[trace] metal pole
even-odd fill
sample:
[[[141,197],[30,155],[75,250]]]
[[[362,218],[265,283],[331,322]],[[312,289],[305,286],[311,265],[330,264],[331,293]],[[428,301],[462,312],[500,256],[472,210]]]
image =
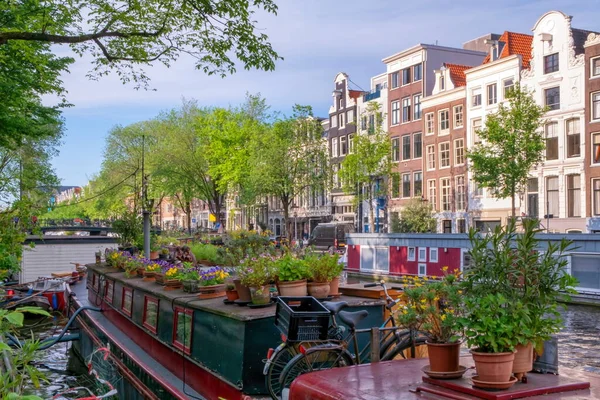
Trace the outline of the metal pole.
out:
[[[298,239],[297,234],[297,215],[298,214],[294,213],[294,235],[296,243],[297,243]]]
[[[147,209],[147,178],[144,169],[145,165],[144,161],[145,151],[145,134],[142,137],[142,201],[143,225],[144,247],[144,257],[148,259],[150,258],[150,213]]]

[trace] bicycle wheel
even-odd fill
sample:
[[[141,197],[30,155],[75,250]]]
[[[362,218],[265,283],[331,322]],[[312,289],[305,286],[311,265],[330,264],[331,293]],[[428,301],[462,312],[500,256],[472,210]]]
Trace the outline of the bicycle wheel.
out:
[[[270,395],[275,400],[281,399],[282,387],[280,381],[281,375],[285,367],[292,358],[298,354],[296,349],[291,345],[286,343],[286,346],[277,352],[269,362],[270,362],[266,375],[266,385]]]
[[[286,366],[281,375],[281,384],[282,390],[289,388],[294,380],[299,376],[306,373],[316,371],[332,369],[333,368],[354,365],[354,361],[350,354],[344,350],[336,349],[322,349],[303,354],[297,354]]]
[[[403,353],[405,350],[410,349],[413,345],[413,340],[410,334],[407,334],[402,337],[402,339],[388,349],[386,354],[381,359],[382,361],[393,360],[398,354],[402,354],[402,358],[406,358]],[[416,333],[414,339],[414,347],[425,345],[427,338],[423,336]]]

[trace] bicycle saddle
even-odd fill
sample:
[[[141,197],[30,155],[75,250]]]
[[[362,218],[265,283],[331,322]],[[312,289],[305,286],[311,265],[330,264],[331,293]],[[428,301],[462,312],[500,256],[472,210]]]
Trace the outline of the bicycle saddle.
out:
[[[336,302],[332,302],[326,301],[321,303],[333,314],[337,314],[344,308],[348,306],[348,303],[344,301]]]
[[[369,313],[365,309],[360,311],[353,312],[343,311],[339,311],[338,315],[342,322],[349,326],[350,328],[354,328],[360,321],[367,317]]]

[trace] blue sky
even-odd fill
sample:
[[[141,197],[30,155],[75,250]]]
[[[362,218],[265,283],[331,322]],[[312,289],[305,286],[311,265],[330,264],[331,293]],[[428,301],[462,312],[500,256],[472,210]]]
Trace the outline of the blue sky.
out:
[[[294,104],[312,105],[317,115],[324,116],[328,113],[334,76],[341,71],[348,73],[353,82],[368,90],[370,77],[384,72],[383,58],[419,43],[436,43],[446,46],[461,47],[462,43],[490,32],[501,33],[506,30],[528,34],[539,17],[549,10],[559,10],[573,16],[572,27],[600,31],[600,0],[515,0],[493,1],[457,0],[375,1],[345,0],[278,0],[279,16],[257,14],[258,25],[270,38],[275,49],[285,60],[278,62],[275,72],[240,70],[237,74],[224,78],[206,76],[195,69],[191,59],[183,57],[170,68],[156,66],[146,70],[156,91],[135,91],[132,86],[124,85],[113,75],[91,82],[85,76],[90,67],[89,59],[78,59],[64,79],[69,101],[76,106],[63,111],[67,130],[59,156],[52,162],[64,185],[84,185],[92,175],[100,170],[106,134],[115,125],[125,125],[154,117],[162,110],[177,107],[183,98],[196,99],[201,106],[219,106],[236,105],[242,102],[246,92],[262,94],[274,110],[289,112]]]

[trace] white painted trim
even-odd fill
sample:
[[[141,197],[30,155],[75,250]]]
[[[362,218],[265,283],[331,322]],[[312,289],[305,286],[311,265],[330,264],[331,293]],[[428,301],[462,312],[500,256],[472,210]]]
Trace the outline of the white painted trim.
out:
[[[416,247],[407,247],[407,261],[416,261],[416,254],[417,250]],[[413,250],[413,254],[411,258],[411,255],[410,257],[411,249]]]
[[[439,261],[439,249],[437,248],[429,248],[429,262],[432,263],[438,263]],[[435,258],[434,259],[433,254],[435,254]]]
[[[427,248],[425,247],[419,247],[417,251],[418,251],[418,262],[426,262],[427,260]],[[421,251],[425,252],[422,254],[425,256],[421,257]]]
[[[425,263],[419,263],[417,272],[418,276],[426,276],[427,274],[427,264]],[[422,266],[423,267],[425,268],[425,273],[423,274],[422,275],[420,271]]]

